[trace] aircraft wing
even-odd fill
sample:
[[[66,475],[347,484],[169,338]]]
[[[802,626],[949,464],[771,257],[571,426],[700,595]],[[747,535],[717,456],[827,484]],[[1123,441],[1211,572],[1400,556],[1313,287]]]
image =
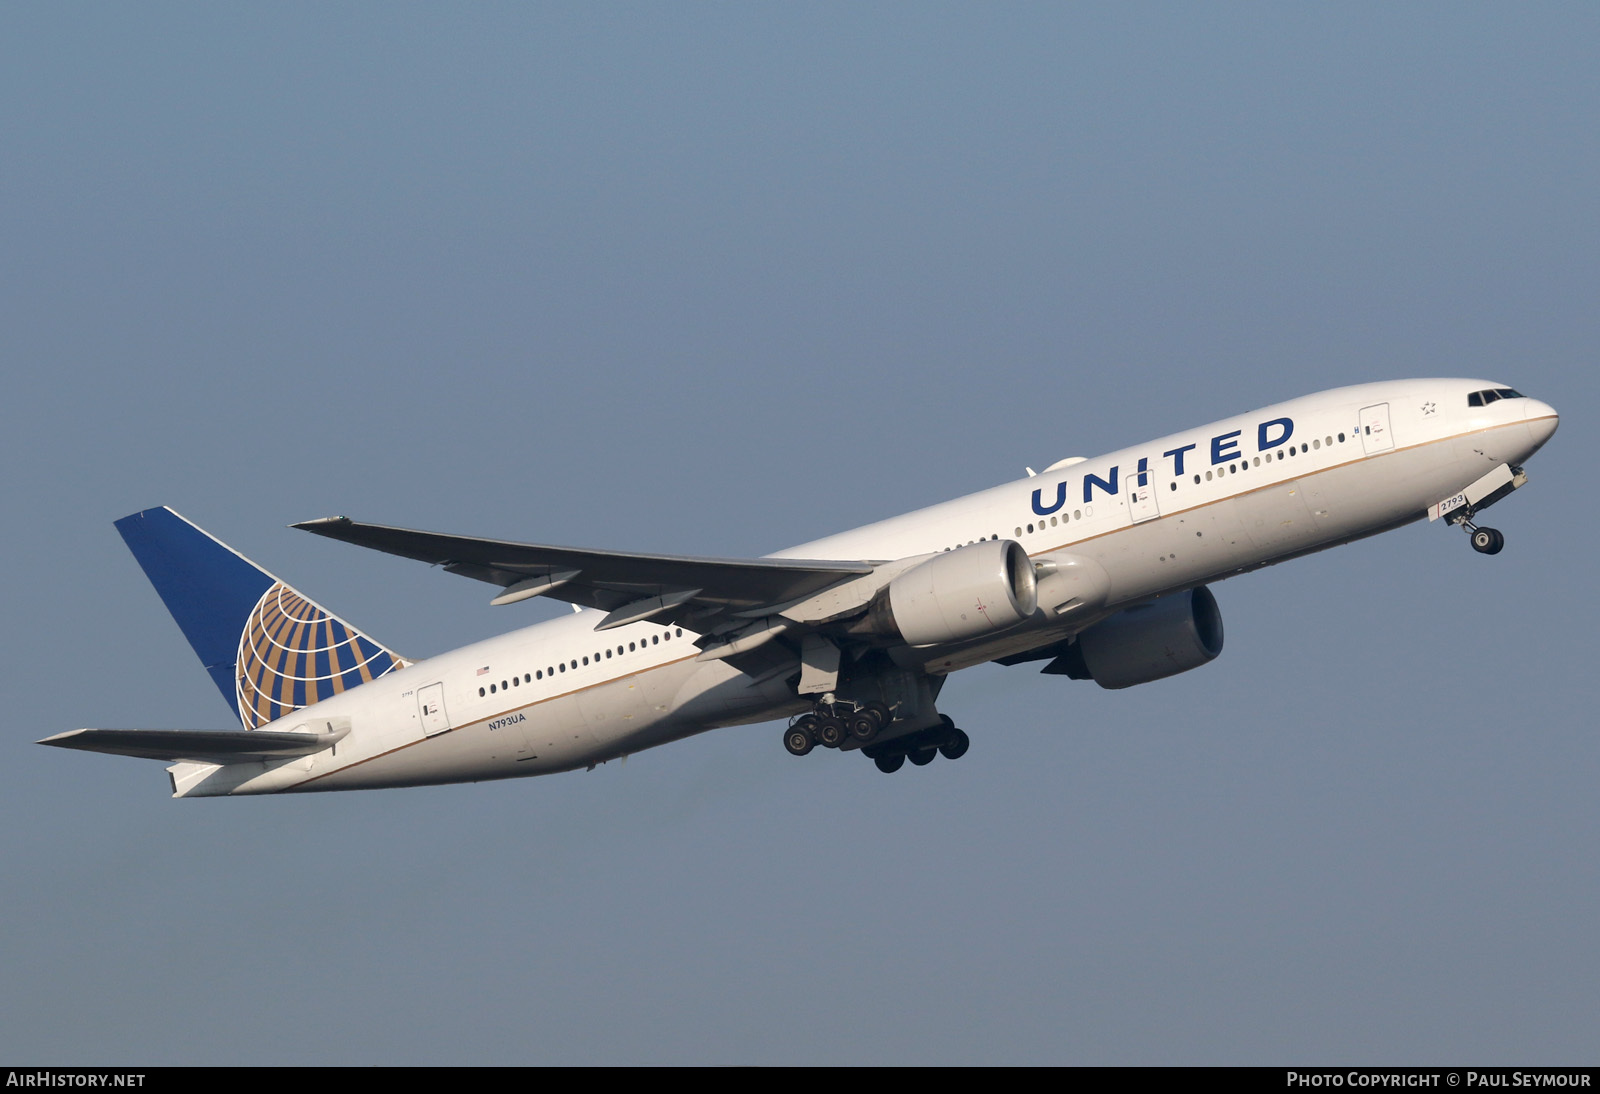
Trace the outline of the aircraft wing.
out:
[[[348,726],[334,731],[323,733],[298,732],[80,729],[57,734],[36,743],[53,746],[149,759],[221,764],[282,759],[313,754],[327,749],[348,733]]]
[[[299,523],[292,526],[322,536],[445,567],[448,571],[499,586],[506,591],[492,601],[502,605],[539,594],[610,613],[595,629],[601,630],[648,618],[666,619],[703,630],[709,620],[778,606],[813,594],[846,579],[873,572],[875,564],[863,561],[772,559],[731,559],[643,554],[520,543],[401,529],[335,517]]]

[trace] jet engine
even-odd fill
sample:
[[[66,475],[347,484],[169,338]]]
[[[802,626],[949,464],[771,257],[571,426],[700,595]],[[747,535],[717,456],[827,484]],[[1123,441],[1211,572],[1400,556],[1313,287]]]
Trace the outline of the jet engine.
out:
[[[1119,689],[1168,677],[1210,663],[1223,649],[1223,625],[1215,597],[1203,586],[1118,612],[1077,636],[1070,649],[1044,670],[1078,679],[1092,679],[1106,689]]]
[[[934,556],[894,578],[873,598],[861,631],[900,638],[914,647],[977,639],[1012,626],[1033,615],[1038,600],[1034,567],[1020,543],[1008,540],[990,540]]]

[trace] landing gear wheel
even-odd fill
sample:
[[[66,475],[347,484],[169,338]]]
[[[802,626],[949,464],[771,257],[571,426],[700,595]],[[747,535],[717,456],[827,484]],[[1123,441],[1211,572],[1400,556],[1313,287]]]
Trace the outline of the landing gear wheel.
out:
[[[864,743],[871,741],[877,734],[881,727],[877,719],[865,711],[858,711],[845,718],[845,724],[850,736],[859,742]]]
[[[970,739],[966,733],[959,729],[954,729],[949,739],[939,746],[939,751],[947,760],[955,760],[961,758],[967,751],[970,745]]]
[[[910,751],[907,756],[911,763],[917,766],[924,766],[932,762],[938,751],[936,747],[925,747]]]
[[[1498,554],[1504,547],[1504,535],[1494,528],[1475,528],[1471,535],[1471,540],[1473,548],[1480,553],[1488,555]]]
[[[868,715],[874,719],[879,729],[888,725],[894,720],[892,712],[888,706],[880,702],[874,701],[863,705],[860,712]]]
[[[846,732],[844,724],[840,719],[831,715],[825,715],[817,718],[815,731],[818,741],[826,747],[836,748],[844,742]]]
[[[874,759],[875,766],[883,773],[891,774],[899,770],[903,764],[905,759],[904,753],[885,756],[879,756]]]
[[[798,723],[786,731],[784,737],[784,745],[787,751],[796,756],[804,756],[814,749],[815,742],[807,728]]]

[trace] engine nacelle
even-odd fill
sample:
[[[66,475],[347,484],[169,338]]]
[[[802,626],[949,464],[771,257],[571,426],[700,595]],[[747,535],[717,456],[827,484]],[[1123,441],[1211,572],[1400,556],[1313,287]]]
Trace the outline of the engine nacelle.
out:
[[[1034,565],[1018,542],[991,540],[939,554],[894,578],[873,600],[867,616],[867,628],[872,633],[900,637],[911,646],[928,646],[980,638],[1015,625],[1033,614],[1038,601]]]
[[[1121,611],[1080,634],[1068,653],[1062,656],[1059,671],[1077,679],[1092,679],[1106,689],[1119,689],[1168,677],[1210,663],[1223,649],[1223,625],[1215,597],[1203,586]]]

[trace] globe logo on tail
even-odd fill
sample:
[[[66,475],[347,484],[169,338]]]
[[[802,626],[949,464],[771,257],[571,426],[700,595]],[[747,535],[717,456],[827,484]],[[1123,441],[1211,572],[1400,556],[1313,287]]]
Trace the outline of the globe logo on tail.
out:
[[[339,694],[403,666],[404,662],[282,582],[276,580],[258,600],[242,631],[236,664],[237,707],[245,729],[255,729],[301,708]]]

